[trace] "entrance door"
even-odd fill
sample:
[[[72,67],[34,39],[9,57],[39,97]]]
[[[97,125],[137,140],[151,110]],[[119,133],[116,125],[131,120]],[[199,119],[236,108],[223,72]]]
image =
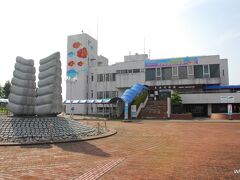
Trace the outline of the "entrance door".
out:
[[[197,117],[207,117],[208,113],[207,115],[207,104],[195,104],[193,105],[188,105],[188,108],[189,110],[192,114],[192,116]]]

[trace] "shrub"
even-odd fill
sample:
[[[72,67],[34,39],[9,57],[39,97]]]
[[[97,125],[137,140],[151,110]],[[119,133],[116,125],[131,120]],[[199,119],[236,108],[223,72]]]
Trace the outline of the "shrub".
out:
[[[148,93],[149,92],[145,91],[135,99],[132,103],[132,105],[136,105],[136,106],[138,110],[138,106],[139,107],[141,103],[143,103],[148,95]]]
[[[179,95],[177,91],[174,91],[171,95],[171,99],[172,105],[181,105],[182,104],[182,100],[180,95]]]

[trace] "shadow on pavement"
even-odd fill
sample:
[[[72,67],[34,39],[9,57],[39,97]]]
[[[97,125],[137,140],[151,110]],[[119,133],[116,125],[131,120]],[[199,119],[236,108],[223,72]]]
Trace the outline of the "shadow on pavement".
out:
[[[63,149],[63,150],[77,153],[81,153],[97,156],[106,157],[110,157],[111,155],[105,152],[101,149],[96,146],[89,143],[85,141],[80,141],[82,142],[65,143],[60,143],[55,145],[57,146]]]

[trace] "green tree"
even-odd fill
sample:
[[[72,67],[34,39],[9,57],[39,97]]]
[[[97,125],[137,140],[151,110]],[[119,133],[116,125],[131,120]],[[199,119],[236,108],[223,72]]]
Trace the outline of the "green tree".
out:
[[[10,89],[11,85],[10,81],[6,81],[2,89],[2,93],[1,93],[3,98],[7,99],[10,93]]]
[[[182,100],[181,97],[177,91],[174,91],[171,95],[171,101],[173,105],[181,105],[182,104]]]

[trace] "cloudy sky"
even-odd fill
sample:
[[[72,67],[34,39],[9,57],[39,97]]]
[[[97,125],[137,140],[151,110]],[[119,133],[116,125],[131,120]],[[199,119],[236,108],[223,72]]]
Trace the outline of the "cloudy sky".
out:
[[[0,1],[0,58],[1,62],[0,77],[0,84],[3,85],[5,81],[11,79],[16,56],[21,56],[25,58],[34,59],[37,68],[39,59],[43,58],[57,51],[60,51],[63,65],[63,87],[65,90],[67,35],[80,34],[82,30],[95,38],[98,36],[99,44],[99,49],[98,53],[108,58],[111,64],[122,61],[124,55],[144,52],[144,38],[145,40],[145,49],[146,53],[151,52],[150,58],[154,59],[158,58],[192,56],[203,55],[213,55],[218,54],[222,58],[229,58],[229,72],[231,84],[240,84],[240,73],[239,69],[240,61],[240,0],[100,0],[12,0]]]

